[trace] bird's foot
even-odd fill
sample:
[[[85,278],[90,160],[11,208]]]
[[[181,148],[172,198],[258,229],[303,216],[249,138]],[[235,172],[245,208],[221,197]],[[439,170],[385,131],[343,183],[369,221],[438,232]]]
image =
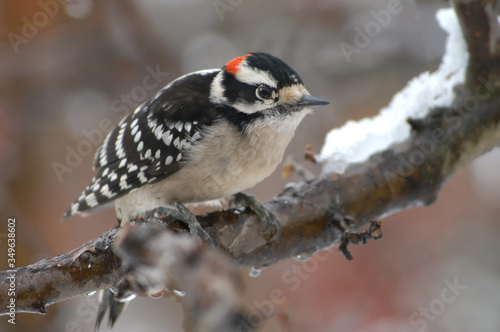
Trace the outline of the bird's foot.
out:
[[[215,243],[207,232],[202,228],[195,215],[186,207],[181,203],[175,203],[177,210],[171,208],[165,207],[157,207],[151,211],[152,215],[156,217],[164,216],[168,216],[175,219],[179,220],[185,223],[189,228],[191,235],[196,238],[200,238],[205,240],[215,249]]]
[[[255,196],[241,192],[234,194],[231,204],[238,205],[249,209],[256,213],[259,218],[266,223],[264,233],[268,232],[272,228],[269,226],[274,226],[276,232],[272,238],[272,241],[276,239],[280,236],[282,228],[280,223],[277,217],[273,213],[263,206],[263,204],[257,200]]]

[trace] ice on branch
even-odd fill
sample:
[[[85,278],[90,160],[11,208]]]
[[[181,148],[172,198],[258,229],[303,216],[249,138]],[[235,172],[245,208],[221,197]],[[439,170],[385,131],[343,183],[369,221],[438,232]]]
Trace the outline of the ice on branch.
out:
[[[442,62],[437,70],[431,73],[425,72],[411,80],[404,89],[395,95],[388,106],[381,110],[377,116],[370,118],[366,118],[356,122],[350,121],[340,128],[331,130],[327,135],[325,143],[317,160],[324,163],[323,172],[342,174],[350,164],[364,161],[375,153],[385,150],[392,144],[404,141],[410,134],[410,125],[405,121],[409,118],[422,118],[434,107],[450,106],[455,96],[454,86],[464,83],[469,54],[464,40],[459,23],[454,10],[450,8],[439,10],[436,15],[436,19],[441,27],[448,35]]]

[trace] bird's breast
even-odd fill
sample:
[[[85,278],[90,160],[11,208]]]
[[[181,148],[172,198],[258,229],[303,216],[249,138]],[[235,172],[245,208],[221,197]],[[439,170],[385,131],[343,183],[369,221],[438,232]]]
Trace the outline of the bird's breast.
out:
[[[175,199],[184,202],[211,200],[229,196],[235,193],[254,186],[272,173],[282,160],[286,148],[291,140],[298,125],[304,116],[301,112],[284,119],[274,121],[256,120],[246,128],[246,132],[242,132],[229,123],[220,121],[205,129],[202,140],[196,145],[192,146],[188,153],[188,160],[179,171],[167,179],[165,186],[169,186],[171,191],[175,187]]]

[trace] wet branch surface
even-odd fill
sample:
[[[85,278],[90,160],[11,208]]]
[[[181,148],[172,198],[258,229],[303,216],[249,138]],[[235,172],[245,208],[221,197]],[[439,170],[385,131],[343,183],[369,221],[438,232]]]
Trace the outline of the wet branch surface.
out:
[[[209,213],[198,218],[201,224],[217,244],[218,250],[214,251],[181,234],[171,234],[185,231],[179,223],[171,222],[164,226],[158,226],[158,220],[125,229],[114,228],[73,251],[16,270],[16,311],[45,313],[46,306],[97,290],[115,286],[129,272],[133,274],[145,266],[155,267],[164,272],[163,280],[154,274],[161,285],[172,286],[187,290],[186,306],[192,317],[201,316],[193,325],[209,318],[200,314],[215,304],[214,299],[220,290],[209,288],[202,280],[214,280],[215,270],[219,269],[221,280],[226,280],[228,296],[225,314],[218,318],[227,322],[237,320],[243,313],[237,300],[240,289],[231,264],[225,264],[228,255],[240,266],[267,266],[291,257],[310,253],[334,245],[340,245],[340,250],[348,258],[347,244],[361,242],[381,236],[379,222],[373,221],[369,232],[361,232],[374,220],[416,205],[428,205],[435,201],[442,186],[454,172],[480,155],[500,145],[500,93],[498,84],[485,85],[484,81],[499,82],[500,75],[497,38],[492,20],[484,21],[495,6],[495,1],[457,1],[452,2],[458,15],[470,55],[466,84],[457,88],[457,98],[450,107],[434,109],[425,118],[407,120],[413,129],[409,139],[373,156],[363,163],[351,165],[343,175],[327,175],[311,180],[287,186],[278,196],[263,204],[281,220],[283,234],[272,242],[273,232],[262,234],[265,226],[250,210],[230,209]],[[162,250],[167,246],[153,239],[170,238],[173,244],[177,236],[184,241],[177,250],[179,261],[169,263]],[[11,272],[0,272],[0,314],[8,314],[7,278]],[[139,243],[150,243],[147,236],[159,246],[143,245]],[[477,103],[475,108],[468,107],[472,97]],[[197,272],[202,278],[186,277]],[[211,263],[201,264],[203,256]],[[122,258],[126,260],[126,270],[122,266]],[[190,248],[182,254],[183,246]],[[114,242],[120,235],[121,241]],[[131,241],[138,238],[142,241]]]

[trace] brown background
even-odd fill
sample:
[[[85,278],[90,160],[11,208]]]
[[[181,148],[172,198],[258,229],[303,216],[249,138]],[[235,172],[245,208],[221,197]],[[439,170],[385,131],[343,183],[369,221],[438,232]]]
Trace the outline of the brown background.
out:
[[[97,130],[103,118],[118,123],[120,115],[112,111],[112,103],[142,86],[147,67],[160,69],[170,75],[156,89],[132,100],[129,111],[155,94],[156,90],[178,76],[194,70],[219,67],[232,58],[250,51],[265,51],[282,58],[300,74],[310,92],[332,102],[304,120],[286,154],[301,160],[305,145],[311,143],[318,152],[328,130],[349,121],[375,115],[408,80],[419,73],[436,67],[444,49],[445,36],[434,19],[435,10],[449,5],[441,1],[401,1],[404,11],[391,17],[391,22],[347,63],[339,46],[341,42],[353,44],[356,26],[362,29],[373,19],[369,11],[386,9],[389,1],[261,0],[223,1],[234,6],[219,17],[212,0],[135,0],[107,1],[75,0],[68,6],[46,0],[57,12],[50,18],[37,0],[14,1],[0,0],[0,226],[0,269],[6,269],[6,224],[8,217],[16,217],[17,264],[21,266],[73,249],[113,226],[116,222],[113,210],[96,213],[89,218],[74,217],[63,222],[60,217],[93,176],[91,167],[93,151],[59,181],[52,167],[53,162],[65,163],[68,147],[75,149],[85,138],[83,131]],[[245,269],[245,300],[251,310],[270,299],[273,290],[281,290],[286,300],[273,308],[274,313],[264,325],[263,331],[420,331],[424,323],[413,326],[408,322],[414,312],[429,306],[434,321],[428,321],[425,331],[497,331],[500,325],[499,201],[500,189],[500,154],[498,150],[457,174],[447,183],[434,206],[410,209],[385,219],[383,240],[352,249],[355,260],[348,263],[334,248],[306,262],[288,260],[264,270],[259,278],[250,278]],[[51,306],[45,316],[17,314],[16,325],[7,324],[7,317],[0,318],[0,331],[92,331],[95,317],[95,295]],[[133,301],[116,325],[116,331],[182,331],[183,309],[174,295],[158,300],[143,298]],[[279,168],[270,178],[249,191],[263,200],[271,198],[289,181],[299,181],[299,178],[283,179]],[[451,303],[440,307],[439,302],[447,280],[455,280],[468,287]],[[13,33],[22,36],[23,25],[39,18],[39,29],[15,50],[9,40]],[[298,284],[287,279],[292,273],[302,278]],[[303,162],[316,175],[320,167]]]

